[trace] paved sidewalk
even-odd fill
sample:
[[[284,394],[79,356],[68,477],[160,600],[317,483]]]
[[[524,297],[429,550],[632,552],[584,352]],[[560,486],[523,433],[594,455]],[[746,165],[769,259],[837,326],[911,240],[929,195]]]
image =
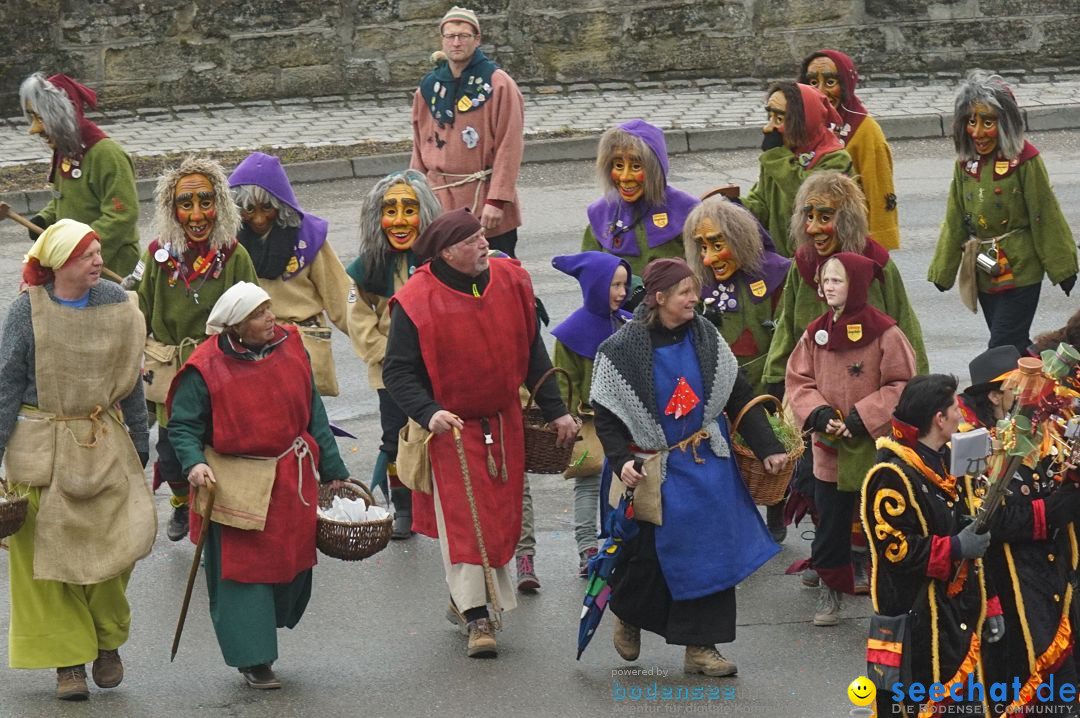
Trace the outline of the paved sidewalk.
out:
[[[346,145],[367,141],[384,142],[411,140],[410,117],[411,93],[386,93],[380,96],[356,95],[197,105],[90,113],[92,118],[133,155],[150,155],[181,151],[241,149],[268,145],[276,147]],[[560,132],[595,133],[624,120],[640,117],[668,130],[696,130],[757,127],[763,122],[763,86],[732,88],[727,81],[689,80],[642,87],[623,82],[586,86],[526,88],[526,137]],[[880,119],[888,137],[940,136],[948,132],[954,94],[953,85],[934,84],[925,86],[865,87],[858,93],[871,113]],[[1014,85],[1019,104],[1027,110],[1029,130],[1080,127],[1080,80],[1058,80],[1042,82],[1024,82]],[[27,134],[28,125],[20,116],[0,120],[0,166],[46,160],[49,154],[39,140]],[[739,147],[754,146],[745,142],[749,136],[739,135]]]

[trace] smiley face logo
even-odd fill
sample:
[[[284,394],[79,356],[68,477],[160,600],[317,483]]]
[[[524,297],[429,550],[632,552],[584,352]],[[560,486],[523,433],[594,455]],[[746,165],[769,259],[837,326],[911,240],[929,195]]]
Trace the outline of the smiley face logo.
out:
[[[848,688],[848,696],[852,703],[857,706],[869,706],[874,700],[876,696],[876,689],[873,683],[867,677],[861,676],[852,681]]]

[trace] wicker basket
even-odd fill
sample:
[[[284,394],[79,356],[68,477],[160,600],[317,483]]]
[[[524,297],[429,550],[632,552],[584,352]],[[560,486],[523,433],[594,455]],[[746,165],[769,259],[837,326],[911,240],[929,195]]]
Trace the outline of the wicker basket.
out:
[[[9,492],[6,483],[0,478],[0,496],[5,500],[0,503],[0,538],[4,538],[13,534],[19,530],[25,521],[29,504],[28,498],[24,496],[18,496]]]
[[[320,515],[317,522],[317,547],[324,555],[347,561],[356,561],[371,557],[386,547],[389,541],[392,530],[393,516],[389,515],[385,519],[355,523],[343,522],[325,518]],[[350,479],[340,488],[334,489],[327,485],[320,486],[318,499],[319,507],[325,509],[330,507],[335,496],[350,498],[362,497],[369,506],[375,505],[374,498],[369,489],[360,481]]]
[[[569,374],[563,369],[554,367],[543,374],[530,393],[528,402],[524,410],[524,455],[525,471],[538,474],[562,474],[570,464],[574,447],[573,442],[565,447],[556,447],[557,431],[549,427],[540,410],[534,403],[536,394],[543,383],[555,373],[561,373],[566,377],[569,388],[569,405],[573,406],[573,389]]]
[[[800,441],[796,447],[788,451],[787,460],[783,468],[776,474],[770,474],[765,470],[763,462],[756,457],[750,449],[732,441],[732,445],[741,474],[756,505],[770,506],[776,504],[783,498],[797,461],[804,451],[804,444]],[[781,401],[775,397],[767,394],[758,396],[746,404],[734,420],[732,427],[732,434],[737,433],[740,422],[750,409],[760,403],[770,401],[776,405],[778,412],[782,410]]]

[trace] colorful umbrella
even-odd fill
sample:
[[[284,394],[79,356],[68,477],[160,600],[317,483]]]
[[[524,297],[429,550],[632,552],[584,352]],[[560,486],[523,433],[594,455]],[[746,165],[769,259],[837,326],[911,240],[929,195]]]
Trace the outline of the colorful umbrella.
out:
[[[591,639],[605,612],[611,592],[609,582],[624,543],[631,540],[637,536],[639,528],[634,520],[633,501],[633,489],[628,489],[615,509],[610,512],[605,527],[608,537],[598,553],[589,560],[588,567],[587,584],[579,626],[577,660],[581,656]]]

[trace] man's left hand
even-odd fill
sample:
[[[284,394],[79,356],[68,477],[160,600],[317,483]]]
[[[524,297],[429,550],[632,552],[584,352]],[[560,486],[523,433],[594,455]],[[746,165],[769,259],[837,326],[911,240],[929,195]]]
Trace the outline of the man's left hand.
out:
[[[480,220],[483,227],[486,231],[495,230],[502,220],[504,211],[502,209],[490,204],[484,204]]]
[[[786,453],[777,453],[766,457],[763,461],[764,467],[767,472],[774,475],[780,472],[784,467],[788,458]]]
[[[560,447],[564,447],[572,444],[575,440],[580,428],[580,424],[568,413],[553,421],[549,422],[549,426],[556,428],[557,434],[556,445]]]

